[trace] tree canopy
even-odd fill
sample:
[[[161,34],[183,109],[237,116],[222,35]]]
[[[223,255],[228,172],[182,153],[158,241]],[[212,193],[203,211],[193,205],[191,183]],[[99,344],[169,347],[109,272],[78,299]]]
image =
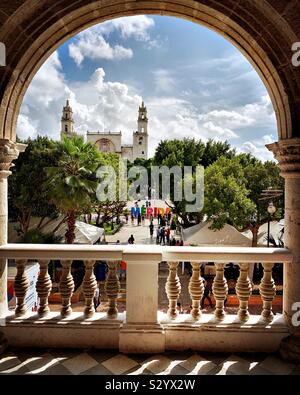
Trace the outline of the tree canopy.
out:
[[[227,223],[232,225],[241,231],[251,229],[253,236],[253,246],[257,246],[257,238],[259,227],[268,221],[269,216],[267,209],[268,201],[261,200],[262,191],[270,188],[284,190],[284,180],[280,175],[280,171],[275,162],[266,162],[264,163],[250,155],[241,154],[230,159],[222,157],[207,168],[205,174],[205,204],[203,212],[212,223],[212,227],[216,229],[220,229]],[[283,198],[277,199],[277,210],[274,218],[282,218],[283,212]]]
[[[44,183],[47,178],[45,169],[50,166],[54,166],[58,164],[59,154],[55,151],[56,143],[46,137],[39,136],[34,140],[29,140],[23,141],[27,146],[26,150],[20,154],[18,159],[14,161],[14,166],[12,169],[12,175],[8,178],[9,214],[9,219],[19,223],[19,233],[24,236],[27,232],[30,224],[31,217],[40,217],[41,220],[37,227],[41,227],[46,217],[54,218],[59,214],[55,205],[49,202],[46,188]]]

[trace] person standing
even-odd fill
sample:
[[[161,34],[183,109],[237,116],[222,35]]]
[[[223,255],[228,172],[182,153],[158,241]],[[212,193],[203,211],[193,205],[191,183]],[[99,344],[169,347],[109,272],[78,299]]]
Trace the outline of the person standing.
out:
[[[162,244],[165,245],[165,234],[166,236],[165,231],[165,227],[162,227],[161,230],[160,240],[160,244],[164,243]]]
[[[123,260],[121,260],[120,265],[120,280],[126,280],[126,262]]]
[[[153,222],[152,220],[149,226],[150,233],[150,237],[152,240],[153,236],[154,228]]]
[[[159,244],[160,242],[160,234],[161,230],[159,226],[158,226],[156,230],[156,244]]]
[[[95,311],[97,311],[97,309],[100,304],[100,292],[99,287],[97,282],[97,287],[95,291],[93,299],[94,307]]]
[[[168,246],[170,243],[170,227],[168,226],[166,230],[166,239]]]

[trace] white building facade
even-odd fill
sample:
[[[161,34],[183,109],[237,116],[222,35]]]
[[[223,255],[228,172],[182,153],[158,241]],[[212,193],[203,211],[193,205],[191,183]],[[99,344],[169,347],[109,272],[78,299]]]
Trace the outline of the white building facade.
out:
[[[148,159],[148,124],[147,109],[143,101],[141,106],[139,106],[138,115],[138,122],[137,120],[138,130],[133,132],[133,140],[132,144],[122,144],[122,132],[98,132],[100,131],[94,132],[87,131],[86,136],[86,141],[93,143],[97,146],[100,151],[115,153],[128,160],[133,161],[138,158]],[[73,112],[68,99],[63,109],[61,123],[61,137],[66,135],[66,136],[70,137],[75,134],[74,125]]]

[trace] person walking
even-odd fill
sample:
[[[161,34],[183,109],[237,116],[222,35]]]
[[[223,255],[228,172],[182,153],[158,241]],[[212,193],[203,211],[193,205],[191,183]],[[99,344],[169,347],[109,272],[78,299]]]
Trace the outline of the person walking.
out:
[[[154,228],[153,222],[152,220],[149,226],[150,233],[150,237],[152,240],[153,236]]]
[[[215,307],[214,306],[211,299],[210,294],[211,296],[211,287],[209,283],[204,279],[203,278],[204,284],[204,291],[203,296],[201,302],[201,309],[203,309],[206,298],[207,299],[209,303],[211,308]]]

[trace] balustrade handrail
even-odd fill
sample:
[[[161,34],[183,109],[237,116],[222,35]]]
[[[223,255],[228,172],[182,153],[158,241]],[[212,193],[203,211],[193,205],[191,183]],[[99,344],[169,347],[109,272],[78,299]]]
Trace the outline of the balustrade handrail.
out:
[[[35,259],[68,260],[72,259],[85,260],[100,260],[117,261],[124,260],[128,262],[133,261],[149,262],[172,261],[207,262],[226,263],[226,262],[249,263],[263,262],[268,263],[288,263],[292,262],[292,255],[288,249],[284,248],[264,248],[242,247],[223,247],[219,246],[211,247],[174,247],[151,245],[78,245],[54,244],[49,245],[43,244],[8,244],[0,246],[0,258],[5,259]]]

